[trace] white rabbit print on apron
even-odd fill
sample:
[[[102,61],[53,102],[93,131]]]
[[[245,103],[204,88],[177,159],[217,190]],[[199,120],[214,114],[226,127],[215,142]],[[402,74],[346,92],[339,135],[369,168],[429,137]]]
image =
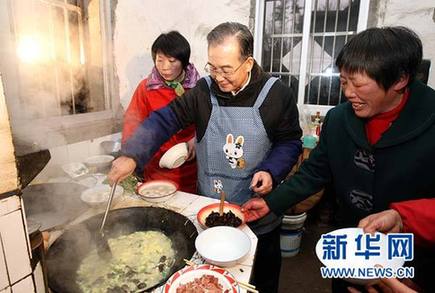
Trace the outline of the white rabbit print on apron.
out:
[[[225,153],[226,158],[228,161],[232,169],[238,168],[240,169],[244,169],[245,167],[245,160],[243,156],[243,151],[244,137],[242,136],[238,136],[234,142],[234,139],[233,134],[229,133],[226,137],[226,142],[224,146],[223,145],[223,150]]]

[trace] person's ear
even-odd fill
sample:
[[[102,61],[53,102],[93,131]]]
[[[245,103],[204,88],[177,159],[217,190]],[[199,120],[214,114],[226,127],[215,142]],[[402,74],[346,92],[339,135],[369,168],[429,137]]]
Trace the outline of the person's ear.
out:
[[[403,91],[408,84],[409,80],[409,75],[403,75],[399,78],[400,79],[393,84],[393,89],[398,92],[399,92]]]
[[[246,67],[246,72],[250,72],[252,69],[254,65],[255,61],[253,57],[248,57],[245,64],[246,64],[245,69]]]

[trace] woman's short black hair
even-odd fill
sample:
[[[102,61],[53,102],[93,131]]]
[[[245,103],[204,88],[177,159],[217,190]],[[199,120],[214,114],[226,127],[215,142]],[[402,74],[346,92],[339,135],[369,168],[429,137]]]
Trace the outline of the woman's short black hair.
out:
[[[183,68],[186,68],[189,63],[190,55],[190,46],[187,40],[177,31],[172,31],[160,34],[154,42],[151,47],[152,57],[155,63],[157,53],[161,53],[167,56],[169,56],[181,61]]]
[[[413,81],[415,77],[417,69],[422,59],[422,44],[420,38],[413,31],[408,28],[399,26],[394,27],[374,28],[370,28],[356,35],[343,47],[336,60],[336,65],[340,71],[343,70],[349,73],[360,73],[364,72],[386,90],[388,89],[404,75],[409,75],[409,82]]]

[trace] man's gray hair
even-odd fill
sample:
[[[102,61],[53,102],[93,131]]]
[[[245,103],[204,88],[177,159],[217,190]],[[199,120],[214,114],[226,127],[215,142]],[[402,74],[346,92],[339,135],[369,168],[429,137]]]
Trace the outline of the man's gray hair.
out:
[[[236,22],[226,22],[220,24],[213,29],[207,36],[208,46],[222,44],[226,38],[234,36],[238,40],[239,44],[241,57],[244,59],[253,56],[253,37],[251,33],[248,28],[244,25]]]

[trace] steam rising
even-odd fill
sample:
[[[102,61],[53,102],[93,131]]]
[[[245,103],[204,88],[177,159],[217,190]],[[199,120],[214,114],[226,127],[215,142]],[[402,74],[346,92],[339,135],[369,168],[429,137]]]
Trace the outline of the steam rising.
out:
[[[9,1],[10,5],[7,16],[3,20],[3,25],[14,27],[10,34],[1,39],[6,42],[3,49],[11,58],[6,58],[0,62],[0,70],[3,74],[3,81],[5,85],[5,92],[15,138],[31,146],[35,140],[35,133],[42,133],[62,128],[58,125],[45,122],[50,118],[105,110],[105,105],[102,63],[102,52],[100,18],[99,12],[100,0],[78,1],[83,7],[73,5],[71,0],[68,5],[62,1],[20,0]],[[44,143],[51,144],[40,137],[36,139],[43,149],[48,147]],[[5,4],[0,4],[3,10]],[[54,139],[59,142],[59,137]],[[60,139],[62,144],[65,139]]]

